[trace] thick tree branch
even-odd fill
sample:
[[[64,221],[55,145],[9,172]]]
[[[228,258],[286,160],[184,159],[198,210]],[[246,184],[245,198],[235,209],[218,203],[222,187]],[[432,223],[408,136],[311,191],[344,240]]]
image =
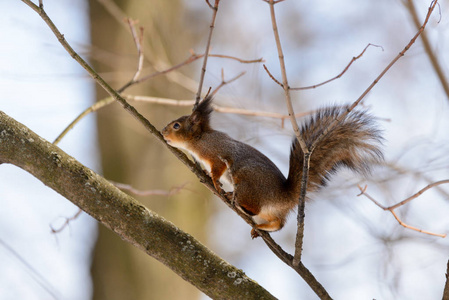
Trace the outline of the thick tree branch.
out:
[[[275,299],[272,295],[238,269],[223,260],[195,239],[172,224],[140,204],[133,198],[121,191],[102,177],[84,166],[54,145],[46,141],[23,125],[14,120],[0,111],[0,163],[9,163],[20,167],[69,200],[127,241],[169,267],[180,276],[214,299],[239,299],[243,295],[248,299]]]

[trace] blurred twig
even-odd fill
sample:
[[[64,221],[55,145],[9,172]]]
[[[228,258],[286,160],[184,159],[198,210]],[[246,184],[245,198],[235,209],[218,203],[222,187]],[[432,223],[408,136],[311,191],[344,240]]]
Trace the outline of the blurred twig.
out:
[[[76,219],[80,216],[83,211],[80,209],[79,209],[76,214],[71,217],[67,218],[66,216],[65,220],[66,219],[63,225],[57,229],[50,225],[51,230],[53,234],[59,233],[60,232],[66,228],[69,224],[72,221]]]
[[[41,274],[25,259],[12,247],[0,238],[0,245],[1,245],[22,264],[29,273],[37,283],[39,285],[54,299],[61,299],[61,293]]]
[[[169,190],[141,190],[137,189],[130,185],[111,181],[109,180],[113,185],[122,190],[127,191],[138,196],[166,196],[168,197],[179,193],[188,183],[185,183],[179,186],[173,188]]]
[[[143,42],[143,37],[144,29],[143,27],[139,27],[139,32],[138,34],[134,25],[138,22],[131,19],[132,18],[127,18],[126,21],[128,24],[135,43],[136,49],[138,53],[138,62],[135,74],[134,75],[131,80],[119,89],[117,90],[118,94],[122,92],[132,85],[136,83],[137,83],[138,77],[139,77],[143,67],[144,58],[143,45],[142,40]]]
[[[187,65],[199,59],[203,58],[206,54],[200,54],[192,53],[190,57],[185,60],[177,65],[171,67],[164,70],[158,71],[148,75],[144,76],[140,79],[136,80],[136,84],[144,81],[159,75],[166,74],[174,71],[175,70]],[[263,62],[262,58],[258,59],[248,60],[241,59],[233,56],[217,54],[209,54],[209,57],[215,57],[235,60],[241,63],[254,63]]]

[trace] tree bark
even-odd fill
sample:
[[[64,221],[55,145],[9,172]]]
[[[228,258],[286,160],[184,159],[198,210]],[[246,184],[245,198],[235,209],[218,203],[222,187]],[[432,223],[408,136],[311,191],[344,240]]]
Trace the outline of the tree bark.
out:
[[[180,276],[214,299],[275,299],[272,295],[238,269],[223,260],[191,236],[137,202],[134,198],[122,192],[102,177],[81,164],[57,147],[42,138],[23,125],[0,111],[0,163],[9,163],[20,167],[69,200],[117,234],[124,240],[132,244],[164,264]]]

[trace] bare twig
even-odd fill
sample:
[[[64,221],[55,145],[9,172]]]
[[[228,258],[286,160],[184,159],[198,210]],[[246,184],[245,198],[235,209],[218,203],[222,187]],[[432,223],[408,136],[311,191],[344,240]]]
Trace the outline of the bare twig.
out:
[[[340,78],[344,75],[353,63],[361,57],[362,57],[368,47],[372,46],[376,47],[380,47],[383,50],[382,46],[376,45],[369,43],[359,55],[355,57],[353,57],[346,67],[343,70],[343,71],[336,76],[332,78],[318,84],[313,85],[304,87],[290,88],[292,90],[300,90],[313,89],[321,86]]]
[[[138,34],[134,25],[138,22],[128,18],[127,21],[130,27],[131,31],[139,57],[138,62],[137,70],[132,79],[132,81],[137,80],[142,70],[143,66],[144,55],[143,52],[143,42],[142,44],[143,39],[144,29],[143,27],[139,27],[139,32]]]
[[[244,109],[229,107],[225,107],[214,104],[212,106],[214,111],[222,113],[236,114],[250,116],[264,117],[284,120],[290,118],[288,115],[278,113],[263,111],[259,111]],[[122,96],[124,96],[127,100],[132,101],[139,101],[151,103],[167,105],[174,106],[190,106],[194,104],[194,100],[177,100],[157,97],[145,96],[140,96],[126,95],[126,94]],[[308,112],[296,113],[294,118],[304,117],[313,113],[315,111],[306,111]],[[226,82],[229,83],[230,79]]]
[[[254,59],[250,60],[246,60],[238,58],[233,56],[220,54],[209,54],[209,57],[213,57],[224,58],[235,60],[243,64],[259,63],[263,63],[265,60],[262,58]],[[203,56],[204,56],[204,54],[200,55]]]
[[[347,111],[332,122],[329,125],[323,132],[314,142],[311,147],[312,151],[325,135],[342,120],[357,106],[372,89],[399,59],[405,55],[405,54],[415,42],[424,30],[432,13],[434,9],[437,4],[437,0],[431,2],[428,12],[424,21],[418,32],[414,35],[410,41],[399,54],[395,57],[393,59],[376,78],[370,85],[352,105],[348,107]]]
[[[399,54],[395,57],[379,75],[373,82],[362,94],[350,107],[348,113],[363,99],[380,80],[398,60],[405,55],[405,54],[415,42],[418,37],[422,34],[436,5],[438,0],[433,0],[430,5],[425,19],[418,31],[415,35]]]
[[[421,35],[421,39],[426,53],[433,67],[442,86],[448,100],[449,100],[449,82],[445,73],[439,61],[432,48],[427,34],[424,31]],[[419,20],[415,5],[412,0],[407,0],[407,7],[415,25],[420,30],[421,23]]]
[[[218,8],[220,0],[215,0],[215,3],[213,7],[211,5],[208,0],[207,3],[213,11],[211,24],[210,25],[209,36],[208,36],[206,48],[204,54],[203,66],[202,67],[200,79],[196,96],[196,101],[194,106],[193,109],[195,109],[199,103],[201,97],[201,93],[203,85],[206,69],[208,56],[210,51],[210,45],[212,37],[214,26],[215,28],[215,22],[218,10]]]
[[[243,109],[228,107],[224,107],[216,105],[213,105],[214,110],[218,112],[224,113],[237,114],[251,116],[266,117],[271,118],[280,119],[283,121],[289,118],[289,116],[284,114],[275,113],[263,111],[256,111]],[[309,112],[299,113],[295,114],[295,117],[303,117],[309,115],[313,113],[313,111],[307,111]]]
[[[287,76],[283,53],[275,15],[274,4],[284,1],[282,0],[276,1],[271,0],[266,1],[269,5],[273,31],[276,43],[281,71],[282,77],[282,86],[284,91],[288,110],[291,122],[297,139],[304,154],[304,163],[303,174],[301,182],[301,193],[298,205],[297,226],[297,234],[295,244],[295,253],[294,257],[286,253],[273,241],[266,232],[257,232],[262,233],[262,237],[272,251],[288,265],[296,271],[307,283],[318,296],[322,299],[332,299],[325,289],[315,278],[306,267],[302,264],[301,259],[304,230],[304,220],[305,196],[306,192],[310,157],[311,152],[307,147],[304,140],[301,135],[295,116],[291,100]]]
[[[449,183],[449,180],[440,180],[442,181],[435,182],[426,186],[426,187],[422,189],[410,197],[394,205],[387,208],[388,209],[396,209],[396,208],[405,204],[416,198],[429,189],[442,184],[446,184]]]
[[[254,116],[278,119],[282,121],[281,127],[283,127],[284,120],[290,117],[287,115],[278,113],[262,111],[258,111],[243,109],[228,107],[224,107],[214,104],[213,105],[214,110],[221,113],[237,114],[249,116]],[[115,102],[115,101],[111,96],[98,101],[94,104],[85,110],[72,121],[60,134],[53,143],[57,145],[68,132],[79,122],[90,113],[95,112]],[[122,94],[122,97],[129,101],[136,101],[173,106],[191,106],[195,104],[195,100],[178,100],[158,97],[146,96],[138,96]],[[295,117],[303,117],[312,114],[312,110],[307,112],[299,113],[295,114]],[[225,82],[228,83],[238,78],[233,78]],[[213,93],[217,92],[215,89]]]
[[[222,113],[236,114],[250,116],[264,117],[284,120],[289,118],[289,116],[284,114],[277,113],[264,111],[259,111],[244,109],[229,107],[225,107],[214,104],[212,106],[214,111]],[[151,103],[167,105],[174,106],[191,106],[194,104],[194,100],[177,100],[157,97],[145,96],[140,96],[126,95],[125,93],[124,98],[130,101],[139,101]],[[315,111],[306,111],[308,112],[296,113],[294,118],[304,117],[313,113]],[[232,80],[228,80],[227,83],[228,83]]]
[[[406,228],[419,232],[430,235],[432,235],[444,238],[446,237],[446,234],[439,234],[431,232],[424,230],[418,228],[407,224],[402,221],[397,215],[394,210],[389,210],[398,222],[399,224],[405,228]]]
[[[97,102],[85,110],[72,121],[59,135],[54,141],[53,144],[56,145],[60,142],[65,135],[82,119],[89,114],[89,113],[94,112],[110,104],[115,102],[115,99],[111,97],[108,97]]]
[[[218,91],[221,88],[227,84],[228,84],[238,79],[243,76],[246,72],[242,72],[236,76],[226,81],[224,77],[224,71],[222,68],[221,73],[221,77],[222,81],[221,82],[211,93],[211,95],[215,95]]]
[[[272,80],[283,88],[283,84],[276,79],[271,73],[268,69],[264,63],[263,66],[265,70],[269,76]]]
[[[284,90],[287,107],[293,129],[301,147],[305,154],[308,150],[304,140],[303,139],[300,132],[299,127],[294,116],[294,110],[292,105],[287,75],[283,52],[278,29],[277,24],[274,6],[278,1],[269,0],[268,3],[269,3],[272,26],[276,44],[279,60],[280,67],[282,76],[282,86]]]
[[[279,58],[279,62],[282,76],[282,87],[283,87],[290,120],[297,139],[304,154],[304,165],[301,183],[301,193],[298,204],[297,225],[297,232],[295,244],[295,253],[293,261],[293,266],[298,266],[301,260],[304,231],[304,220],[305,214],[304,212],[307,183],[309,168],[310,150],[302,137],[296,120],[291,100],[289,84],[288,83],[287,75],[283,52],[276,20],[274,5],[279,2],[277,2],[270,0],[268,2],[270,9],[271,21]]]
[[[211,5],[209,1],[210,0],[205,0],[208,5],[211,9],[214,9],[214,6]]]
[[[390,211],[400,225],[406,228],[423,233],[440,237],[445,238],[447,234],[441,234],[435,233],[417,228],[407,224],[402,221],[397,215],[394,210],[399,207],[416,198],[420,195],[425,191],[440,184],[449,183],[449,180],[442,180],[444,181],[439,181],[429,185],[422,189],[418,192],[412,196],[394,205],[387,207],[381,204],[366,192],[367,186],[363,188],[359,185],[358,186],[361,192],[358,196],[363,195],[373,202],[376,205],[385,211]]]
[[[205,54],[200,54],[192,53],[192,55],[183,62],[179,64],[164,70],[158,71],[146,76],[144,76],[140,79],[135,81],[137,82],[135,83],[140,83],[144,81],[159,75],[166,74],[182,67],[192,62],[202,58],[205,57]],[[241,59],[233,56],[217,54],[210,54],[207,56],[211,57],[215,57],[235,60],[241,63],[247,64],[248,63],[257,63],[264,62],[262,58],[258,59],[248,60]]]

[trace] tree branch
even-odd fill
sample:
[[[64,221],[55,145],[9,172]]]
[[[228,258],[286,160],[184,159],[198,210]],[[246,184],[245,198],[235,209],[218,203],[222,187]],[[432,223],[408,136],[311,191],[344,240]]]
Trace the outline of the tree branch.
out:
[[[127,18],[126,20],[130,28],[131,33],[135,44],[138,56],[138,62],[136,70],[131,80],[119,89],[116,92],[121,93],[129,87],[136,83],[140,75],[143,68],[144,59],[143,44],[142,45],[143,38],[143,34],[144,30],[143,27],[139,27],[139,33],[136,32],[135,24],[138,22],[131,19],[132,18]]]
[[[291,100],[290,92],[282,47],[279,34],[275,13],[274,5],[281,1],[277,1],[269,0],[268,3],[270,8],[270,12],[273,31],[276,43],[282,77],[282,88],[283,86],[287,106],[290,119],[295,135],[304,154],[304,164],[301,182],[301,191],[298,203],[297,224],[297,233],[295,243],[295,254],[293,260],[293,265],[298,267],[301,260],[304,231],[305,205],[305,197],[307,189],[307,184],[311,151],[303,139],[296,120]]]
[[[427,35],[424,31],[421,35],[421,40],[423,44],[426,53],[431,63],[431,64],[435,71],[445,93],[448,101],[449,99],[449,82],[445,73],[439,61],[432,48]],[[413,0],[407,0],[407,6],[408,10],[417,29],[420,29],[421,25]]]
[[[198,91],[197,91],[195,104],[193,108],[193,110],[196,108],[199,103],[201,97],[201,93],[203,85],[206,70],[208,55],[209,55],[211,39],[212,39],[213,30],[215,26],[215,22],[218,10],[220,0],[215,0],[215,3],[213,7],[209,2],[210,1],[206,1],[209,6],[213,11],[209,34],[207,41],[207,43],[204,55],[203,65],[202,67],[200,79],[198,87]]]
[[[448,260],[447,266],[446,275],[445,273],[446,281],[445,286],[444,288],[442,300],[449,300],[449,262]]]
[[[272,295],[238,269],[223,260],[191,236],[185,233],[171,223],[146,208],[133,198],[122,192],[102,177],[81,164],[54,145],[46,141],[26,127],[0,111],[0,162],[12,164],[21,168],[30,173],[49,187],[56,191],[116,233],[124,240],[132,244],[164,264],[184,279],[195,286],[213,299],[238,299],[243,295],[250,299],[275,299]]]

